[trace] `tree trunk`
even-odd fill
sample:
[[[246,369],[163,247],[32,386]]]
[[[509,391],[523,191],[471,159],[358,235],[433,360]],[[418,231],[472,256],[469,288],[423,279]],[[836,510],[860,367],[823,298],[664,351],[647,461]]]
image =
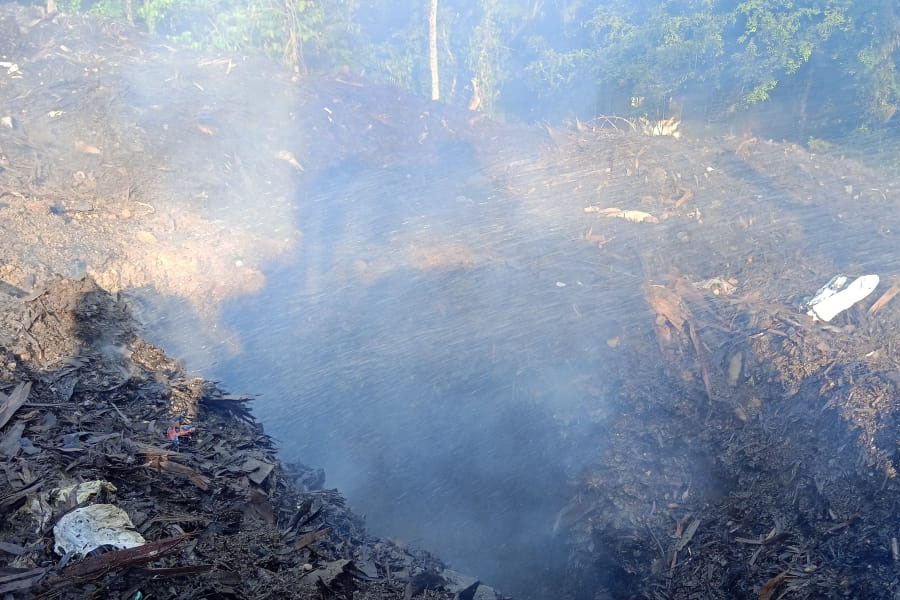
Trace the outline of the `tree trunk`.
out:
[[[431,90],[432,100],[439,100],[440,93],[438,69],[437,36],[437,10],[438,0],[431,0],[429,19],[429,47],[431,80]]]

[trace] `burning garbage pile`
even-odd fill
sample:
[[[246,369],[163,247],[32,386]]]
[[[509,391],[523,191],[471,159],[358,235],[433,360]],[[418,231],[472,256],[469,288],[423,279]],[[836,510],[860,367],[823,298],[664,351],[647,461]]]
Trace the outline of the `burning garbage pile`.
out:
[[[322,488],[322,471],[278,462],[274,445],[248,411],[248,397],[227,395],[210,382],[187,378],[179,365],[139,338],[134,324],[124,307],[90,280],[58,280],[24,300],[9,299],[2,308],[0,382],[0,593],[13,598],[251,598],[284,597],[447,598],[500,598],[474,579],[445,568],[435,557],[371,537],[337,491]]]

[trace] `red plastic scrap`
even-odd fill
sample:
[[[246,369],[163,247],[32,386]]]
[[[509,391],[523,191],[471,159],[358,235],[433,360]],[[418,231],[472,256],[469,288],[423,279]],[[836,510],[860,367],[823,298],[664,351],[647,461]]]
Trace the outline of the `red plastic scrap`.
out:
[[[177,444],[180,437],[189,435],[195,432],[196,428],[192,426],[184,425],[176,426],[167,428],[167,438]]]

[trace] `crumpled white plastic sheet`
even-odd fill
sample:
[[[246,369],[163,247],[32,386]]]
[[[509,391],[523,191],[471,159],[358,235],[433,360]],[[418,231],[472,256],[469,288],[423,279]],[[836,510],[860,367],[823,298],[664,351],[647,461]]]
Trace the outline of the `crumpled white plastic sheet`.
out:
[[[54,550],[61,555],[68,553],[83,555],[99,547],[108,545],[118,549],[125,549],[140,546],[146,543],[145,539],[136,531],[127,513],[122,509],[110,504],[94,504],[73,510],[62,517],[53,528],[55,539]]]

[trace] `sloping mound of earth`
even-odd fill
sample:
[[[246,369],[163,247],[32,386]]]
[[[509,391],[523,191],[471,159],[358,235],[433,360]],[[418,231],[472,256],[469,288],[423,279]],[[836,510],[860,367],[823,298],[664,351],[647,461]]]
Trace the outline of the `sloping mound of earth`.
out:
[[[414,153],[425,161],[445,144],[492,136],[494,126],[473,113],[430,110],[436,106],[387,86],[359,80],[348,75],[294,81],[278,65],[262,59],[201,55],[140,33],[119,20],[47,14],[39,7],[0,4],[0,96],[3,100],[0,136],[0,235],[11,241],[0,249],[0,280],[26,291],[55,274],[74,277],[88,273],[106,290],[152,290],[155,295],[180,301],[212,321],[223,299],[260,290],[265,283],[262,266],[293,249],[304,234],[294,219],[303,200],[298,191],[302,181],[350,156],[382,165]],[[430,265],[435,255],[424,249],[411,259]]]
[[[371,537],[337,491],[322,489],[323,473],[300,465],[281,465],[272,443],[249,413],[246,398],[227,395],[210,382],[188,378],[175,362],[141,339],[127,309],[89,279],[57,281],[28,299],[5,301],[0,314],[3,326],[0,338],[0,462],[4,472],[0,489],[0,593],[15,598],[282,598],[286,597],[405,598],[500,597],[468,577],[446,569],[435,557]],[[97,519],[76,535],[66,528],[77,513],[92,508],[125,511],[128,527]],[[72,538],[83,542],[100,530],[96,544],[73,547]],[[119,545],[123,536],[136,542]]]
[[[594,251],[595,263],[578,274],[600,296],[573,295],[575,309],[563,321],[579,322],[600,303],[620,327],[606,343],[623,364],[616,384],[585,401],[581,414],[596,415],[593,433],[598,448],[573,484],[571,501],[558,513],[555,528],[570,537],[572,597],[589,597],[579,590],[600,589],[602,598],[634,597],[622,590],[638,588],[644,598],[894,598],[900,585],[896,501],[898,495],[900,384],[896,348],[900,334],[898,229],[897,180],[841,158],[816,156],[796,146],[751,138],[684,142],[671,139],[649,140],[599,123],[559,133],[544,157],[508,180],[508,185],[525,192],[525,203],[536,220]],[[882,283],[865,301],[827,323],[812,317],[801,306],[834,275],[880,274]]]

